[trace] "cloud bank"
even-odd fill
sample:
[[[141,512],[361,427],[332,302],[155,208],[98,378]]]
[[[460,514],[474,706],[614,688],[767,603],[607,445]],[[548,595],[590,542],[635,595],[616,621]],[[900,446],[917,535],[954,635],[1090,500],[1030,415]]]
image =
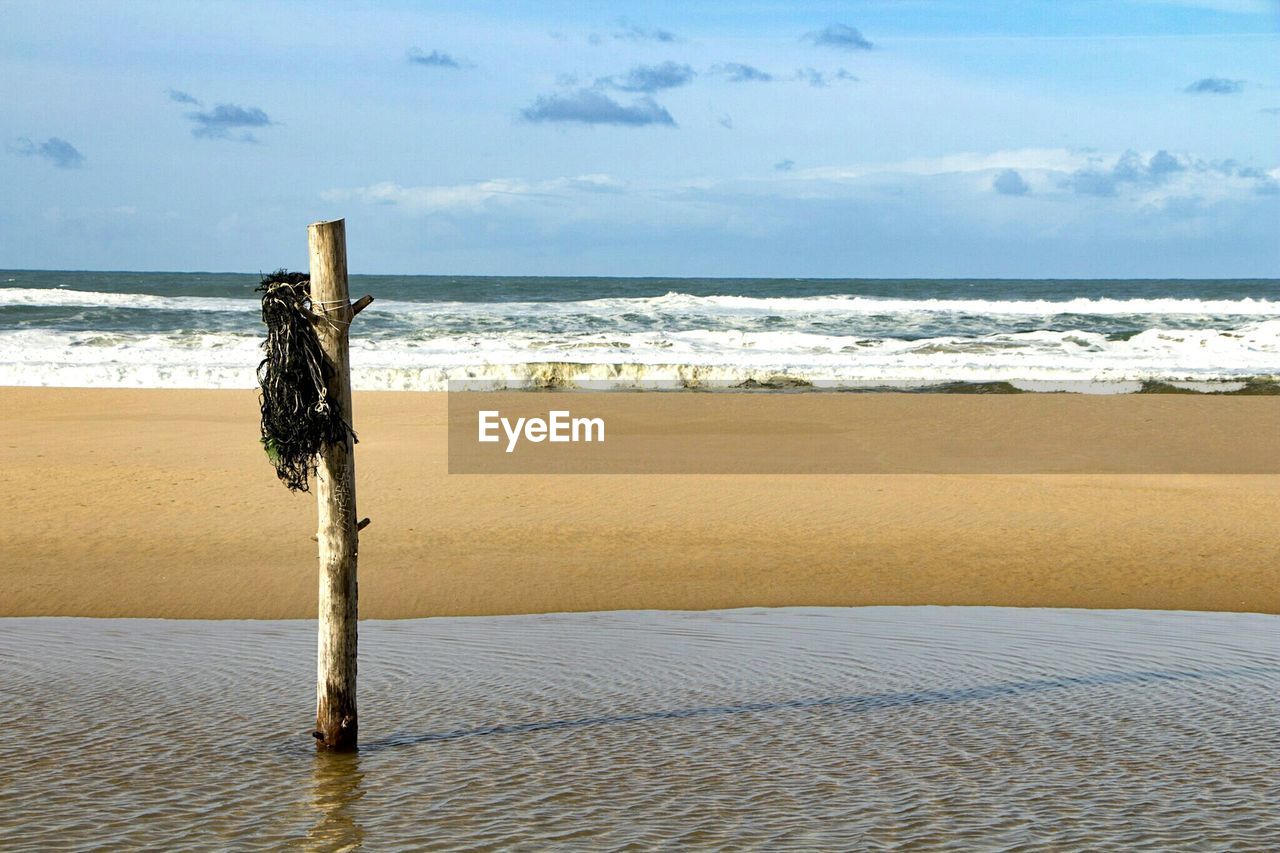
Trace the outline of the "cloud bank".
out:
[[[676,126],[676,122],[667,110],[649,98],[641,98],[628,105],[621,104],[602,92],[592,89],[580,89],[571,93],[539,96],[532,105],[521,111],[521,116],[527,121],[538,123],[577,123],[591,125],[613,125],[635,127],[650,125]]]
[[[232,131],[244,128],[261,128],[275,124],[262,109],[255,107],[243,107],[233,104],[219,104],[211,111],[187,113],[187,117],[196,124],[191,133],[198,138],[221,140],[236,139],[243,142],[257,142],[256,138],[248,132],[243,132],[237,137],[232,137]]]
[[[390,181],[362,187],[327,190],[320,195],[324,200],[334,202],[356,201],[372,205],[396,207],[410,214],[477,214],[492,209],[559,198],[590,196],[620,193],[625,187],[624,183],[607,174],[588,174],[540,181],[500,178],[455,185],[406,186]]]
[[[549,273],[566,274],[565,258],[578,267],[598,264],[602,274],[763,274],[798,275],[899,274],[922,263],[921,275],[955,274],[954,257],[970,258],[982,275],[1026,275],[1027,266],[1052,275],[1222,275],[1224,260],[1241,262],[1226,269],[1242,275],[1262,260],[1277,258],[1269,232],[1280,200],[1280,168],[1208,160],[1170,151],[1099,153],[1067,148],[1027,149],[955,154],[921,159],[806,168],[767,159],[754,175],[720,179],[656,178],[625,183],[604,174],[542,180],[509,178],[454,185],[414,186],[390,182],[323,193],[325,201],[368,204],[364,215],[377,219],[376,233],[399,235],[386,243],[387,252],[425,232],[459,257],[494,258],[527,271],[531,256]],[[1116,181],[1114,195],[1103,197],[1078,192],[1070,179],[1091,170]],[[919,234],[937,234],[948,250],[932,258],[919,255]],[[1134,253],[1140,246],[1156,247],[1154,257]],[[1225,254],[1204,253],[1226,244]],[[675,257],[670,272],[660,262]],[[819,250],[838,246],[835,256]]]
[[[170,88],[167,92],[168,97],[171,102],[198,106],[202,104],[197,98],[183,91]]]
[[[862,35],[858,29],[843,24],[835,23],[817,31],[807,33],[804,38],[817,46],[830,47],[849,50],[869,50],[873,48],[873,44]]]
[[[624,75],[602,78],[596,82],[600,85],[606,85],[621,91],[636,93],[651,93],[688,84],[697,76],[692,67],[669,61],[656,65],[638,65],[633,67]]]
[[[18,156],[31,157],[39,157],[47,160],[57,168],[72,169],[81,167],[85,160],[81,152],[70,143],[58,137],[51,137],[38,144],[25,136],[15,140],[7,147],[10,152]]]
[[[1160,183],[1167,177],[1188,168],[1180,160],[1162,149],[1145,161],[1137,152],[1130,150],[1123,153],[1109,169],[1093,165],[1075,171],[1066,179],[1066,185],[1077,193],[1098,196],[1114,196],[1120,187],[1127,184],[1148,186]]]
[[[459,69],[472,66],[467,60],[462,60],[442,51],[434,49],[428,54],[416,47],[408,49],[407,55],[408,61],[414,64],[429,67],[451,69]]]
[[[1190,94],[1216,94],[1220,95],[1240,93],[1244,87],[1244,81],[1211,77],[1201,79],[1187,86],[1183,91]]]
[[[731,83],[756,82],[771,82],[776,78],[771,74],[751,65],[740,63],[725,63],[712,66],[712,73],[725,76]]]
[[[992,187],[998,194],[1016,196],[1025,195],[1029,192],[1030,188],[1019,172],[1014,169],[1005,169],[998,173],[992,181]]]
[[[624,20],[619,22],[620,29],[613,34],[613,39],[631,41],[652,41],[664,43],[673,43],[679,40],[673,32],[659,28],[644,28],[627,22]]]

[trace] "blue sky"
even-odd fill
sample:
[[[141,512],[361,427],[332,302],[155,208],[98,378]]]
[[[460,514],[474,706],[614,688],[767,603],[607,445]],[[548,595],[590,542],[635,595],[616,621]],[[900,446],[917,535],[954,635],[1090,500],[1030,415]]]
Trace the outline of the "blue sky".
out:
[[[305,264],[305,224],[345,215],[352,271],[378,273],[875,277],[1183,277],[1280,276],[1280,0],[1121,0],[616,3],[612,2],[77,3],[6,2],[0,46],[0,267],[252,271]]]

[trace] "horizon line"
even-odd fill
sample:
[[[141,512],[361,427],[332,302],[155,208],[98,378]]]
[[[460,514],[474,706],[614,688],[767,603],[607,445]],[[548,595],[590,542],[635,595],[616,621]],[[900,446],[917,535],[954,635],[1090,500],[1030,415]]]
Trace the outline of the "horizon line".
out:
[[[400,277],[405,278],[574,279],[628,280],[633,281],[654,280],[795,281],[1124,281],[1216,281],[1280,281],[1280,275],[1237,275],[1217,277],[1195,276],[1081,276],[1059,275],[1037,276],[1008,276],[955,275],[951,276],[904,275],[819,276],[803,275],[653,275],[474,273],[412,273],[348,272],[348,278],[377,277],[383,278]],[[16,267],[12,268],[0,267],[0,273],[63,273],[205,275],[263,276],[267,271],[140,269],[79,269]],[[1,287],[9,282],[0,282]]]

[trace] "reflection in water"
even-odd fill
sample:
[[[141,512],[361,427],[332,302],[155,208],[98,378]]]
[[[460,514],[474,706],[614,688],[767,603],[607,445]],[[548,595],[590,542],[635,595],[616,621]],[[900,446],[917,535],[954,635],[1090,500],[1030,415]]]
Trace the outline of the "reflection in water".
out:
[[[359,755],[352,753],[330,753],[318,751],[314,758],[313,771],[312,804],[317,821],[307,837],[309,849],[339,852],[361,849],[365,834],[355,817],[354,806],[364,795],[361,785],[364,776],[360,770]]]
[[[0,618],[0,704],[8,714],[0,733],[0,844],[22,849],[565,849],[886,849],[949,846],[958,849],[1273,849],[1280,834],[1280,740],[1280,617],[1258,615],[918,607],[612,613],[366,622],[361,625],[361,752],[317,755],[310,733],[314,707],[314,623]],[[210,719],[231,735],[209,738]]]

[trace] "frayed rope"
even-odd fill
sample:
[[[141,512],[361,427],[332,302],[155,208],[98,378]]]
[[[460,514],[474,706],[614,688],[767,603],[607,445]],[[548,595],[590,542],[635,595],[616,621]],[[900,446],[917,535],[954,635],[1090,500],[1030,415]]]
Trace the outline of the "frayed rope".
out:
[[[333,376],[333,369],[322,349],[312,321],[309,277],[302,273],[290,273],[282,269],[262,278],[258,291],[262,293],[262,318],[267,327],[267,337],[262,346],[266,354],[256,370],[261,392],[261,441],[280,480],[292,491],[309,491],[308,477],[315,472],[317,455],[325,443],[337,444],[355,436],[337,401],[327,398],[327,380]]]

